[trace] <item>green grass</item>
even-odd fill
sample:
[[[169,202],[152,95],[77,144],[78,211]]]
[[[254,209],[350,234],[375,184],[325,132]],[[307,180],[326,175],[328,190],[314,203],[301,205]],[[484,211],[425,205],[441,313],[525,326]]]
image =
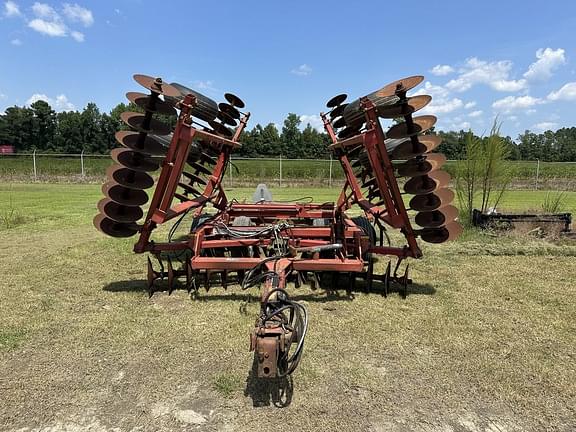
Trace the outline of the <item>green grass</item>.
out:
[[[574,264],[576,245],[520,236],[495,237],[472,229],[456,242],[440,245],[423,245],[424,259],[410,262],[413,284],[405,301],[394,293],[386,299],[377,294],[331,295],[321,290],[289,288],[295,299],[306,305],[310,315],[310,326],[302,362],[293,377],[293,402],[285,409],[274,409],[274,387],[258,388],[250,377],[252,354],[248,352],[248,336],[258,312],[258,289],[243,292],[237,287],[204,289],[194,301],[180,288],[171,295],[158,291],[150,300],[144,291],[146,256],[132,254],[133,239],[109,239],[95,230],[91,221],[101,195],[98,184],[4,184],[0,186],[0,210],[10,203],[26,217],[24,224],[0,230],[0,395],[0,429],[131,430],[143,425],[145,430],[195,429],[180,419],[206,418],[205,430],[239,430],[271,429],[281,423],[286,430],[338,430],[573,430],[576,416],[576,372],[573,366],[576,341]],[[517,211],[539,208],[547,192],[513,191],[506,195],[502,206]],[[272,188],[276,200],[312,196],[318,202],[336,200],[339,189]],[[241,200],[251,196],[253,188],[234,188],[228,195]],[[576,192],[566,193],[566,206],[575,211]],[[381,258],[375,268],[382,274],[388,261]]]

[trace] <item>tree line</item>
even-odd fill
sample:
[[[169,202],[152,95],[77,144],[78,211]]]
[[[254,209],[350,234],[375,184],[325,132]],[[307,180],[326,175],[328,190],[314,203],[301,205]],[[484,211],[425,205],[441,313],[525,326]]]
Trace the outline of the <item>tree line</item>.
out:
[[[56,153],[72,153],[105,154],[118,145],[114,137],[115,132],[126,128],[119,115],[125,111],[142,111],[137,105],[120,103],[108,113],[102,113],[94,103],[89,103],[81,112],[77,111],[55,112],[47,102],[39,100],[26,107],[13,106],[6,109],[4,114],[0,116],[0,145],[12,145],[17,153],[36,151]],[[329,157],[328,147],[331,142],[327,134],[318,131],[309,124],[303,126],[298,114],[290,113],[284,121],[280,131],[273,122],[265,126],[258,124],[251,129],[243,132],[240,139],[243,145],[238,151],[237,155],[243,157],[275,157],[281,155],[287,158],[303,158],[320,159]],[[514,142],[511,137],[502,137],[509,149],[509,158],[515,160],[576,161],[576,127],[572,127],[540,133],[535,133],[527,130]],[[448,159],[461,159],[465,154],[465,138],[468,131],[435,131],[444,139],[437,150],[444,153]],[[173,123],[175,118],[162,119]]]

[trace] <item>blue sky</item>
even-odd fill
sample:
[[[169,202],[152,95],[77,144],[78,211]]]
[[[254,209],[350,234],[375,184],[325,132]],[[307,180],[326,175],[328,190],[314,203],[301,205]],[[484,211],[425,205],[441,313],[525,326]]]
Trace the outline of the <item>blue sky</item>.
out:
[[[427,79],[416,91],[433,95],[433,103],[422,112],[437,115],[440,130],[471,129],[480,134],[487,132],[496,114],[502,122],[502,132],[515,138],[526,129],[537,131],[575,125],[576,79],[576,2],[481,1],[343,2],[286,1],[282,2],[177,1],[151,2],[137,0],[46,2],[13,0],[1,2],[0,20],[0,112],[9,106],[28,104],[39,98],[48,100],[56,110],[81,109],[92,100],[105,112],[124,100],[125,92],[139,90],[131,75],[138,72],[189,85],[220,103],[225,92],[233,92],[243,98],[252,114],[251,124],[281,123],[289,112],[299,113],[304,121],[320,126],[318,114],[332,95],[345,92],[355,99],[399,78],[419,74]]]

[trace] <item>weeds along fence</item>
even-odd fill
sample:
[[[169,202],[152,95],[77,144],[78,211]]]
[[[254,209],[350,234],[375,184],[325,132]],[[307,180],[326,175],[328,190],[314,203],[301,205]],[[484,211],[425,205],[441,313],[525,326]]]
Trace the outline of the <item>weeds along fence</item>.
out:
[[[237,158],[233,156],[224,181],[228,187],[253,186],[258,183],[266,183],[278,186],[304,185],[309,186],[340,186],[344,181],[343,172],[337,160],[288,159],[282,157],[270,158]],[[0,178],[5,180],[20,181],[103,182],[107,168],[113,163],[109,155],[73,154],[21,153],[17,154],[0,154]],[[513,161],[514,179],[514,186],[533,189],[542,189],[547,188],[572,190],[576,189],[576,162]],[[448,161],[445,168],[453,177],[456,173],[457,161]]]

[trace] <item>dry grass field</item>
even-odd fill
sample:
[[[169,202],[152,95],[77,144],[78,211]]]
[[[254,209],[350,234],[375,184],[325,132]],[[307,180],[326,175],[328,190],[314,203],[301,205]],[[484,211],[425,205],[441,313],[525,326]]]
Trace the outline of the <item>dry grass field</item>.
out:
[[[93,228],[91,220],[101,193],[97,185],[14,184],[0,186],[0,214],[5,222],[0,229],[0,431],[243,431],[262,430],[325,431],[439,431],[445,432],[576,431],[576,243],[510,235],[501,237],[471,231],[452,244],[424,246],[424,259],[411,263],[413,284],[405,301],[395,294],[385,298],[377,294],[355,293],[353,297],[303,287],[291,292],[309,309],[310,325],[303,360],[290,381],[262,383],[252,376],[252,355],[248,351],[248,335],[258,310],[257,289],[214,288],[193,301],[184,290],[157,293],[150,300],[144,290],[145,256],[131,253],[133,240],[108,239]],[[539,207],[545,193],[516,191],[507,196],[503,206],[516,210]],[[337,190],[272,190],[281,199],[312,195],[320,202],[336,198]],[[576,192],[567,193],[567,210],[575,210]],[[230,194],[241,199],[250,195],[251,189],[239,189]],[[376,264],[383,272],[386,261]]]

